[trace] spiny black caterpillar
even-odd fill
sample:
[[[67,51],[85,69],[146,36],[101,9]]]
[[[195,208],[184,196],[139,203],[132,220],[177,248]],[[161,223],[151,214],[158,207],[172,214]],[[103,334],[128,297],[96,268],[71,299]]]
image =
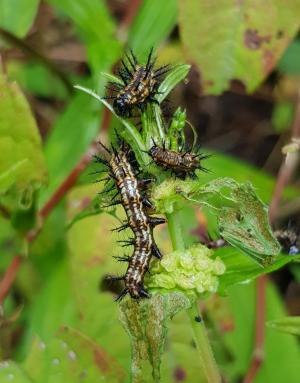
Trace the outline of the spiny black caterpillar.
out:
[[[126,55],[127,63],[122,59],[122,68],[119,69],[118,73],[123,83],[121,84],[117,82],[109,82],[114,87],[110,90],[117,92],[111,96],[102,97],[104,99],[109,99],[113,100],[113,108],[118,115],[122,117],[132,117],[132,112],[134,108],[144,111],[148,103],[158,103],[155,97],[158,93],[158,88],[162,81],[163,77],[170,69],[170,64],[154,69],[156,58],[152,59],[153,49],[152,47],[147,59],[146,65],[139,64],[137,59],[132,50],[130,52],[132,56]]]
[[[170,170],[179,178],[185,179],[188,176],[194,179],[195,175],[195,171],[198,169],[204,171],[208,170],[202,166],[200,162],[201,161],[209,157],[209,155],[205,155],[201,153],[195,152],[194,153],[182,147],[179,152],[171,150],[167,148],[164,141],[162,146],[158,146],[153,139],[153,145],[150,149],[148,153],[154,162],[156,164],[166,170]]]
[[[124,276],[118,277],[110,277],[110,280],[124,280],[125,288],[116,300],[121,300],[128,292],[132,298],[137,299],[150,296],[143,286],[144,274],[148,271],[151,258],[154,254],[159,260],[162,256],[153,238],[153,228],[158,225],[166,222],[164,218],[148,216],[147,211],[148,208],[155,209],[147,197],[143,196],[141,192],[153,179],[148,179],[138,180],[132,167],[128,159],[129,155],[129,150],[125,148],[124,142],[118,152],[114,147],[110,150],[100,143],[105,149],[110,156],[109,161],[100,157],[96,157],[96,161],[106,165],[109,170],[109,179],[113,179],[117,192],[113,198],[113,202],[109,206],[120,204],[123,206],[127,216],[127,222],[115,230],[120,231],[130,227],[135,237],[126,241],[124,246],[128,246],[132,245],[134,248],[132,256],[128,257],[117,257],[118,260],[128,262],[128,267]],[[120,199],[115,199],[118,195]]]

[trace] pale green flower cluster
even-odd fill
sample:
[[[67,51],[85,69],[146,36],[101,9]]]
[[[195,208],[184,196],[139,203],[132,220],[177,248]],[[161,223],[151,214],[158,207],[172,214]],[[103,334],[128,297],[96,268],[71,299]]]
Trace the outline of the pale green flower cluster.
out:
[[[146,285],[153,288],[188,290],[195,293],[200,294],[207,292],[216,292],[218,287],[218,276],[222,275],[225,271],[225,266],[222,260],[218,256],[216,259],[212,259],[213,251],[204,246],[199,244],[194,246],[189,249],[182,251],[177,251],[164,255],[163,259],[156,264],[151,270],[151,275]]]

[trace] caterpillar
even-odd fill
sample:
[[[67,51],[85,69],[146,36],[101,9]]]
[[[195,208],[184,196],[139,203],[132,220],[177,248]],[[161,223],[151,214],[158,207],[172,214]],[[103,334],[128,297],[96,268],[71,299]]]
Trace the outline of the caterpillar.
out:
[[[204,171],[208,171],[199,163],[210,156],[199,153],[195,153],[183,150],[183,148],[178,152],[171,150],[166,148],[165,141],[162,147],[158,146],[153,139],[153,145],[148,152],[154,163],[166,170],[171,170],[177,177],[185,179],[188,176],[194,179],[195,175],[195,171],[198,169]]]
[[[145,65],[139,64],[137,59],[132,50],[130,52],[132,56],[126,55],[127,63],[123,60],[121,61],[122,65],[118,72],[122,83],[114,82],[108,83],[113,87],[111,90],[116,93],[110,96],[103,97],[103,99],[108,99],[113,100],[113,107],[116,113],[117,114],[122,117],[132,117],[132,112],[134,108],[144,111],[148,103],[159,103],[155,97],[159,93],[158,88],[162,81],[164,75],[170,71],[170,64],[154,69],[156,58],[152,59],[153,49],[152,47],[151,49]]]
[[[123,143],[120,150],[112,149],[112,151],[100,143],[110,155],[110,160],[105,160],[100,157],[96,157],[96,161],[105,164],[109,170],[109,178],[114,180],[114,185],[117,189],[117,194],[113,197],[113,201],[109,206],[121,204],[126,212],[127,222],[115,230],[120,231],[129,227],[132,230],[134,237],[129,240],[120,242],[125,242],[125,246],[133,245],[133,254],[129,257],[115,257],[121,261],[127,261],[128,265],[126,273],[120,277],[110,277],[110,280],[123,280],[125,287],[117,299],[120,300],[128,293],[133,299],[137,299],[150,296],[144,287],[143,283],[144,275],[148,271],[151,257],[154,256],[161,260],[162,256],[153,238],[153,228],[158,225],[166,222],[164,218],[149,216],[146,209],[153,209],[153,205],[148,198],[142,195],[142,191],[153,179],[146,179],[138,180],[132,167],[128,159],[128,151],[124,150]],[[115,198],[119,195],[119,200]]]

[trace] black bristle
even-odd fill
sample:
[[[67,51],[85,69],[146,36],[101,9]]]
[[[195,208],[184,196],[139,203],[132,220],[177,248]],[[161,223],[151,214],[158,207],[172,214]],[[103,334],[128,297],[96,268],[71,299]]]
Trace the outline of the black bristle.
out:
[[[112,90],[113,94],[102,98],[113,100],[113,106],[115,111],[119,116],[129,118],[133,117],[133,110],[137,109],[142,113],[146,108],[147,104],[152,103],[160,104],[159,103],[155,96],[162,93],[157,90],[163,79],[163,77],[171,68],[169,64],[156,68],[154,67],[156,60],[153,56],[153,48],[151,48],[148,55],[147,60],[145,64],[140,64],[132,50],[130,50],[130,54],[125,54],[126,62],[123,59],[121,62],[122,66],[118,71],[119,76],[122,80],[123,84],[113,81],[108,84],[112,86]]]
[[[113,181],[112,187],[107,187],[98,194],[108,193],[116,188],[116,194],[110,199],[109,204],[102,206],[102,208],[110,207],[118,204],[122,204],[127,216],[127,220],[120,226],[111,230],[119,232],[128,228],[133,231],[134,237],[128,240],[117,241],[125,246],[135,246],[131,256],[115,256],[114,258],[122,262],[128,262],[128,266],[125,275],[113,277],[109,276],[106,280],[113,281],[124,281],[125,288],[118,297],[116,301],[119,301],[128,293],[132,299],[149,298],[150,294],[143,288],[143,279],[146,272],[149,272],[149,265],[153,255],[158,258],[162,258],[160,252],[155,244],[153,237],[153,227],[166,221],[162,218],[149,216],[147,208],[155,209],[149,199],[139,190],[144,188],[154,180],[149,178],[138,180],[134,167],[135,159],[133,151],[122,141],[118,143],[118,147],[111,146],[109,149],[101,143],[101,145],[110,156],[110,160],[104,160],[97,156],[98,162],[107,164],[109,176],[101,180],[106,182]],[[126,185],[136,185],[135,194],[132,193],[132,186]],[[117,140],[121,140],[116,131]],[[146,256],[140,257],[141,252]],[[132,180],[129,184],[125,180]],[[147,243],[150,239],[151,243]]]

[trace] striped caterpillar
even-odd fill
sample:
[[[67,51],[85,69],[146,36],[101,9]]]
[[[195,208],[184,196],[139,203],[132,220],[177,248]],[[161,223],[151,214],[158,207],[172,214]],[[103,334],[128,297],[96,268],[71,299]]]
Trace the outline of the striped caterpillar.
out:
[[[188,151],[184,151],[183,148],[178,152],[171,150],[166,148],[165,141],[162,147],[158,146],[153,140],[153,145],[150,149],[148,153],[152,159],[154,163],[166,170],[171,170],[177,177],[185,179],[188,176],[194,179],[195,175],[195,171],[198,169],[203,171],[207,171],[207,169],[201,166],[200,161],[205,159],[210,156],[199,153],[193,153]]]
[[[137,108],[144,111],[148,103],[158,103],[154,96],[158,93],[158,88],[162,81],[162,77],[170,70],[170,66],[167,65],[154,69],[156,59],[152,59],[153,47],[148,56],[146,65],[139,64],[137,58],[131,50],[131,57],[126,55],[128,63],[125,63],[122,59],[122,67],[118,72],[123,84],[116,82],[110,82],[109,84],[114,87],[111,90],[116,93],[110,96],[103,97],[103,99],[109,99],[113,100],[113,108],[118,115],[122,117],[131,117],[133,109]]]
[[[128,159],[128,151],[124,151],[124,144],[118,152],[113,148],[110,150],[101,144],[110,155],[110,160],[104,160],[100,157],[96,157],[97,162],[105,164],[109,169],[109,176],[112,178],[117,189],[117,193],[113,199],[113,201],[109,206],[120,204],[123,206],[127,216],[127,222],[115,230],[120,231],[130,227],[135,237],[125,242],[125,246],[129,245],[133,245],[133,254],[129,257],[117,257],[118,260],[128,262],[128,266],[125,275],[118,277],[110,277],[110,280],[124,280],[125,287],[117,299],[120,300],[128,293],[132,298],[137,299],[150,296],[144,287],[143,283],[144,275],[148,271],[151,257],[155,255],[159,260],[162,256],[153,238],[153,228],[157,225],[165,223],[165,219],[157,217],[150,217],[147,213],[147,208],[153,208],[151,203],[141,192],[151,180],[150,179],[138,180]],[[114,200],[118,194],[120,199]]]

